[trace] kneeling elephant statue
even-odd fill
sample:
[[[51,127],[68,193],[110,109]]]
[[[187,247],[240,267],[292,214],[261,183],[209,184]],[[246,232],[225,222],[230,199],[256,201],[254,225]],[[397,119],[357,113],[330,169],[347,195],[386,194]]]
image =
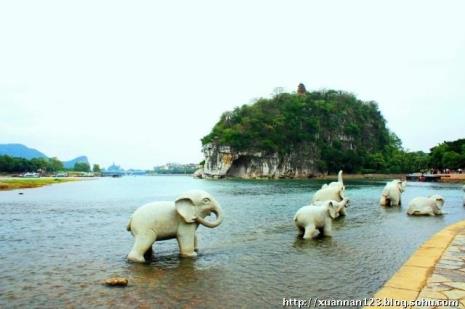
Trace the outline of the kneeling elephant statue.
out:
[[[443,215],[442,208],[445,202],[444,198],[440,195],[432,195],[429,197],[417,197],[410,201],[409,206],[407,213],[409,215],[431,215],[429,216]]]
[[[204,191],[198,190],[193,190],[185,193],[180,196],[173,202],[154,202],[146,204],[138,208],[133,214],[128,222],[127,229],[134,237],[135,241],[131,251],[128,255],[128,260],[136,262],[145,262],[144,254],[149,251],[156,240],[164,240],[177,238],[181,256],[188,257],[194,257],[197,255],[198,247],[197,237],[195,233],[199,224],[212,228],[216,227],[221,224],[223,217],[223,213],[219,204],[211,195]],[[216,215],[216,219],[213,223],[205,220],[212,212]]]

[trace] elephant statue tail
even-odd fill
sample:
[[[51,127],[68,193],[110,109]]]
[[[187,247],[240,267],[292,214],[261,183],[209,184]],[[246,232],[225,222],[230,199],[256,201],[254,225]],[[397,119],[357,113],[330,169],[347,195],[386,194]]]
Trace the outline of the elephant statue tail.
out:
[[[132,216],[131,216],[128,222],[126,229],[127,231],[131,231],[131,226]]]

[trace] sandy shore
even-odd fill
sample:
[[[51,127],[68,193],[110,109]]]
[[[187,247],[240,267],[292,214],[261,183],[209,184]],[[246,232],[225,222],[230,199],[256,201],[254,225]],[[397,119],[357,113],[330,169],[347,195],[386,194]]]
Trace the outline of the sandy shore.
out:
[[[448,175],[443,175],[441,178],[441,182],[458,183],[465,183],[465,174],[446,174]]]

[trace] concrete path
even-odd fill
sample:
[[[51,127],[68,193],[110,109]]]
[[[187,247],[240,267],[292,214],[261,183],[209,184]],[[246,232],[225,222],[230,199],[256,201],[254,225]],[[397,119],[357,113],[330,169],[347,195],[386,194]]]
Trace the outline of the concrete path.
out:
[[[465,308],[465,220],[451,225],[436,234],[422,245],[378,292],[373,296],[371,305],[364,308],[423,308]],[[454,300],[454,304],[446,304],[449,300]]]
[[[445,251],[436,265],[432,274],[427,281],[426,285],[419,293],[418,299],[450,299],[459,300],[459,308],[465,308],[465,229],[459,233]],[[416,306],[412,308],[437,308],[433,306]]]

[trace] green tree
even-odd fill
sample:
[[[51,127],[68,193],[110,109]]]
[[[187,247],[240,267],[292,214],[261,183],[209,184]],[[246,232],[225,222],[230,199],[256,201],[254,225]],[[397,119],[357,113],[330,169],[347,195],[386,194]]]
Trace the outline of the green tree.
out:
[[[101,172],[101,168],[100,168],[99,164],[93,164],[92,172],[93,171],[95,173]]]
[[[63,163],[55,157],[52,158],[48,160],[48,166],[47,170],[51,172],[55,172],[60,171],[64,169]]]
[[[442,157],[442,166],[445,168],[453,169],[457,169],[463,167],[462,165],[461,167],[462,156],[458,153],[454,151],[450,151],[445,153],[444,154]]]
[[[88,163],[82,162],[76,162],[73,168],[74,171],[85,172],[90,172],[90,165]]]

